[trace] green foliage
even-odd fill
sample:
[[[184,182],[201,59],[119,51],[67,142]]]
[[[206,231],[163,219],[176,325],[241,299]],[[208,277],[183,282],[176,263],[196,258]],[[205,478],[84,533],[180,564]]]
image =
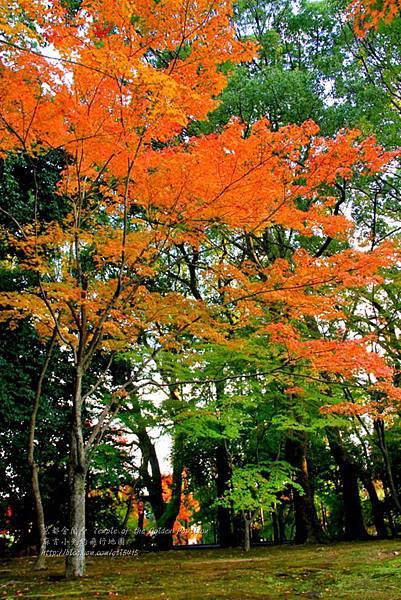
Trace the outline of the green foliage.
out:
[[[247,465],[234,468],[230,488],[226,493],[223,498],[217,500],[217,504],[229,507],[232,506],[235,512],[247,511],[252,512],[260,508],[264,508],[271,509],[277,502],[279,493],[290,487],[298,490],[301,495],[303,494],[303,488],[294,481],[294,471],[290,464],[284,461],[277,461],[275,462],[267,462],[256,465]]]

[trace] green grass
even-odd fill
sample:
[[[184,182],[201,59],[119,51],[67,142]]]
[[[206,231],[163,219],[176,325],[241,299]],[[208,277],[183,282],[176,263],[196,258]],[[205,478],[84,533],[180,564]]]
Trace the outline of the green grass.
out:
[[[299,547],[286,546],[254,549],[246,555],[240,550],[176,551],[115,558],[88,557],[86,577],[69,582],[61,578],[63,571],[63,559],[56,557],[48,558],[48,571],[37,573],[32,571],[33,560],[28,557],[1,563],[0,571],[0,597],[8,600],[45,598],[61,600],[97,599],[114,598],[120,600],[269,600],[305,598],[317,598],[357,600],[401,600],[401,540],[376,542],[344,543],[327,546]]]

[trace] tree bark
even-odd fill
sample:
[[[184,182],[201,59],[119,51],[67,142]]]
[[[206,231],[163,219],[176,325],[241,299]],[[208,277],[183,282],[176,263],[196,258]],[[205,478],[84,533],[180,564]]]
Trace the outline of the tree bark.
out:
[[[232,471],[231,462],[226,442],[223,438],[217,445],[215,452],[216,482],[216,486],[217,498],[222,498],[227,492],[231,483]],[[235,539],[234,522],[231,508],[224,506],[218,506],[217,510],[218,532],[219,545],[223,548],[231,547],[235,545]],[[216,382],[216,393],[217,407],[224,408],[223,400],[224,396],[224,382]]]
[[[303,495],[294,488],[294,499],[295,521],[295,544],[312,543],[320,543],[324,541],[324,535],[316,513],[313,490],[310,484],[306,452],[307,444],[307,435],[303,432],[290,432],[290,436],[287,438],[286,447],[287,460],[291,465],[297,469],[297,483],[302,487]]]
[[[279,522],[278,521],[276,510],[273,510],[271,514],[272,521],[273,539],[273,541],[272,539],[274,545],[278,545],[281,543],[280,538]]]
[[[34,566],[34,570],[41,570],[46,568],[46,550],[47,540],[44,511],[40,488],[39,477],[39,469],[35,459],[35,439],[36,423],[42,390],[43,382],[48,368],[56,337],[56,330],[55,330],[50,341],[46,354],[44,363],[39,376],[32,408],[29,428],[27,460],[31,471],[31,477],[32,489],[35,507],[36,521],[39,543],[38,556]]]
[[[326,432],[328,437],[329,444],[332,455],[339,469],[342,486],[343,507],[344,521],[344,539],[349,541],[354,540],[363,540],[369,538],[364,523],[359,492],[358,477],[358,473],[359,469],[345,448],[339,431],[335,428],[327,428]]]
[[[244,551],[246,552],[250,551],[251,545],[250,534],[250,530],[251,520],[247,514],[246,515],[246,511],[242,511],[243,518],[244,524]]]
[[[225,444],[222,443],[217,446],[215,453],[216,477],[216,485],[217,497],[221,499],[227,491],[231,480],[231,467],[227,450]],[[219,543],[222,548],[230,547],[234,545],[232,515],[230,507],[218,506],[217,512],[218,528],[218,535]]]
[[[137,528],[138,532],[136,538],[138,542],[139,546],[139,547],[142,551],[144,544],[144,528],[145,510],[144,503],[141,499],[138,503],[138,526]]]
[[[31,480],[35,506],[36,519],[39,541],[38,555],[34,566],[34,570],[41,570],[46,569],[46,555],[47,539],[43,506],[40,489],[38,469],[37,464],[34,462],[30,465],[31,469]]]
[[[387,481],[389,488],[391,496],[392,501],[397,512],[401,515],[401,505],[400,501],[393,477],[391,461],[386,442],[385,435],[384,421],[381,419],[376,419],[374,422],[374,428],[377,435],[378,445],[383,457]]]
[[[86,472],[72,467],[70,478],[70,513],[68,541],[68,552],[66,560],[66,577],[69,578],[83,576],[85,571],[85,506]]]
[[[83,576],[85,569],[85,512],[86,490],[87,461],[83,438],[82,415],[82,384],[83,370],[77,366],[74,388],[72,418],[70,453],[69,474],[70,499],[69,506],[69,526],[66,563],[66,577],[70,578]]]
[[[159,530],[157,537],[157,543],[160,550],[170,550],[173,546],[173,527],[180,510],[183,478],[182,477],[183,468],[182,457],[182,443],[183,441],[182,434],[176,434],[174,441],[173,454],[173,471],[171,497],[169,501],[164,503],[162,513],[157,520],[157,527]]]
[[[145,427],[141,427],[136,431],[142,456],[140,472],[143,481],[148,491],[148,499],[152,507],[152,510],[155,517],[157,530],[156,541],[159,549],[166,550],[173,548],[173,527],[179,512],[181,503],[182,481],[182,471],[183,467],[181,457],[182,441],[182,436],[177,435],[174,441],[173,458],[173,469],[172,490],[171,499],[166,503],[163,498],[162,476],[158,459],[154,445]],[[148,470],[150,464],[151,476]]]
[[[363,473],[362,475],[364,487],[368,493],[372,509],[372,514],[374,522],[377,535],[378,538],[383,539],[388,538],[388,533],[386,525],[384,519],[384,515],[383,504],[378,497],[376,489],[374,484],[372,480],[369,475]]]

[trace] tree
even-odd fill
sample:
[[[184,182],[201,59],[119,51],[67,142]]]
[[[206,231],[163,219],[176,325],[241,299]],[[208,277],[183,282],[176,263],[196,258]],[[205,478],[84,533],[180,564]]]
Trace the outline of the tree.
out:
[[[390,395],[392,372],[379,355],[369,351],[369,339],[343,340],[340,331],[334,339],[314,339],[304,325],[308,316],[325,323],[343,320],[344,290],[366,286],[379,280],[378,269],[395,259],[392,245],[384,242],[368,255],[357,249],[347,249],[327,256],[301,248],[300,237],[311,237],[320,247],[333,239],[346,240],[352,224],[338,212],[331,190],[355,174],[379,172],[393,156],[377,146],[372,138],[360,142],[358,131],[342,131],[333,138],[318,136],[318,127],[312,122],[273,129],[262,119],[250,128],[232,120],[222,133],[188,138],[188,127],[216,106],[215,96],[222,90],[230,64],[252,57],[255,48],[236,41],[230,21],[231,3],[221,0],[216,3],[188,1],[182,4],[166,1],[140,4],[133,14],[131,4],[112,2],[74,5],[22,3],[16,28],[10,15],[3,26],[0,131],[2,153],[22,151],[32,157],[60,147],[68,157],[58,188],[70,207],[62,222],[37,220],[26,226],[18,224],[10,239],[19,268],[36,275],[28,289],[2,293],[2,320],[12,325],[17,318],[29,318],[45,341],[55,329],[57,342],[67,352],[73,378],[66,383],[72,402],[69,460],[70,530],[67,576],[81,576],[84,569],[85,488],[90,457],[107,425],[135,388],[148,363],[162,349],[180,350],[193,360],[196,344],[205,341],[250,354],[262,348],[257,366],[264,370],[273,355],[276,363],[271,371],[283,370],[290,381],[297,375],[330,373],[350,379],[373,373]],[[126,382],[113,386],[95,424],[84,427],[83,410],[107,380],[116,354],[135,351],[138,358]],[[181,249],[190,285],[169,292],[159,284],[172,271],[180,279],[179,264],[171,267],[171,258]],[[294,251],[285,257],[269,252],[271,230],[295,240]],[[227,253],[239,239],[259,244],[263,251],[261,259],[237,251]],[[203,293],[194,285],[194,262],[198,251],[206,252],[199,283]],[[93,380],[95,360],[104,364]],[[37,205],[39,190],[35,187],[34,200]],[[47,57],[44,44],[52,44]]]
[[[213,96],[224,86],[225,76],[217,67],[228,60],[238,60],[250,52],[235,41],[229,21],[230,5],[225,1],[214,4],[187,2],[179,6],[165,2],[139,6],[134,14],[129,3],[81,3],[79,7],[56,2],[50,5],[20,3],[19,26],[13,29],[12,15],[4,14],[2,43],[2,80],[1,145],[3,153],[23,150],[28,155],[38,155],[49,148],[63,148],[69,157],[59,189],[70,202],[70,211],[62,224],[35,221],[32,225],[18,228],[13,242],[24,255],[19,266],[37,273],[37,283],[21,294],[11,292],[2,297],[12,312],[3,311],[3,317],[31,315],[40,333],[45,339],[55,327],[59,344],[69,349],[74,372],[73,381],[69,382],[73,404],[70,453],[70,531],[67,576],[82,575],[84,568],[85,483],[90,453],[115,402],[107,405],[85,440],[82,419],[83,403],[100,385],[117,350],[132,344],[145,323],[140,319],[141,308],[147,304],[145,279],[153,276],[163,245],[168,245],[172,224],[158,224],[150,208],[137,206],[133,191],[136,163],[154,142],[164,144],[182,130],[190,119],[202,117],[214,106]],[[84,389],[85,376],[96,354],[102,351],[110,355],[104,371],[89,391]],[[52,45],[52,55],[46,57],[46,46]],[[10,305],[19,298],[15,311]]]
[[[257,511],[263,508],[271,509],[277,503],[277,494],[284,491],[291,484],[298,493],[303,494],[303,488],[292,480],[293,473],[289,464],[281,460],[271,464],[249,465],[245,465],[234,470],[230,488],[222,498],[218,499],[218,504],[232,506],[234,511],[242,515],[244,528],[244,551],[250,551],[250,527]]]
[[[59,390],[58,382],[59,374],[54,367],[57,362],[51,356],[54,349],[54,335],[47,356],[34,329],[27,321],[15,325],[13,333],[2,324],[2,334],[8,341],[2,344],[2,411],[3,435],[8,437],[9,455],[3,453],[4,467],[4,487],[14,513],[20,521],[20,528],[15,522],[12,529],[21,551],[25,544],[32,544],[27,531],[31,512],[29,506],[25,506],[26,519],[21,516],[18,504],[10,495],[13,480],[16,487],[24,491],[25,466],[15,459],[15,450],[23,444],[27,449],[27,465],[31,473],[33,497],[37,508],[37,530],[40,540],[40,550],[36,567],[43,567],[46,538],[42,499],[39,488],[38,472],[45,462],[51,472],[59,461],[57,455],[61,449],[46,448],[44,444],[35,448],[34,440],[38,414],[42,422],[44,414],[51,425],[48,434],[62,444],[64,423],[59,423],[63,413],[49,394]],[[20,224],[27,225],[36,217],[44,220],[59,219],[68,212],[62,205],[62,199],[53,192],[60,177],[60,172],[66,160],[61,151],[55,151],[35,158],[18,154],[1,161],[1,193],[0,220],[14,233]],[[17,268],[10,270],[3,266],[1,270],[1,286],[4,291],[14,291],[28,288],[33,277]],[[11,249],[6,237],[2,237],[1,256],[6,261]],[[53,386],[43,386],[48,368],[52,369]],[[43,202],[39,206],[35,204],[33,193],[36,184]],[[47,480],[43,503],[48,507],[49,488]],[[17,416],[27,428],[27,435],[22,427],[12,422]],[[30,498],[28,490],[19,495],[23,504]],[[60,481],[54,481],[55,489],[59,487]]]

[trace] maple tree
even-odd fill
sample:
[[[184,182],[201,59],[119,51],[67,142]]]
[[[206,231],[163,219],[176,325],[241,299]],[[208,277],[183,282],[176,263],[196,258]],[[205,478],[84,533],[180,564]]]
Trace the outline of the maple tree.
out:
[[[221,133],[190,138],[187,129],[216,106],[216,97],[223,89],[230,64],[251,58],[255,48],[237,41],[230,21],[232,3],[224,1],[179,2],[163,1],[150,3],[84,2],[75,8],[62,3],[20,2],[16,22],[2,6],[0,144],[3,154],[22,151],[32,158],[61,147],[68,157],[57,189],[69,211],[61,221],[34,218],[31,224],[18,226],[8,239],[18,259],[18,267],[38,276],[26,290],[2,293],[2,319],[11,326],[28,315],[44,340],[55,339],[69,354],[74,373],[70,387],[72,415],[69,473],[71,494],[68,576],[82,575],[84,568],[85,486],[90,456],[106,426],[129,396],[146,365],[146,354],[123,384],[117,385],[95,424],[85,429],[81,410],[104,382],[116,355],[136,347],[144,337],[150,337],[154,349],[185,350],[190,357],[192,340],[205,340],[251,354],[253,338],[278,351],[283,366],[350,378],[372,373],[379,381],[377,387],[399,398],[392,384],[392,371],[378,354],[369,351],[370,339],[343,340],[340,331],[336,340],[314,339],[303,333],[305,320],[312,317],[324,323],[344,319],[345,290],[359,288],[380,281],[379,269],[396,260],[394,246],[385,242],[369,254],[352,248],[326,256],[297,247],[290,257],[229,256],[226,252],[225,233],[262,239],[268,228],[280,227],[299,236],[346,240],[353,225],[335,210],[336,200],[331,190],[337,181],[379,171],[394,157],[371,138],[361,141],[359,131],[342,131],[332,138],[321,136],[313,121],[272,130],[266,119],[256,123],[249,132],[240,121],[232,120]],[[184,258],[200,252],[207,254],[197,287],[192,276],[190,292],[158,290],[157,284],[178,248]],[[97,356],[103,357],[103,371],[89,384],[86,376]],[[290,394],[303,393],[288,377]],[[193,262],[186,260],[185,271],[193,276]],[[35,207],[41,202],[36,188],[34,195]]]
[[[350,15],[354,22],[354,27],[357,35],[361,37],[365,36],[368,30],[377,28],[381,22],[388,23],[401,14],[401,4],[399,0],[357,0],[350,4],[349,11]]]
[[[84,567],[85,481],[90,450],[110,410],[107,406],[87,439],[83,437],[82,404],[92,391],[82,392],[83,377],[98,349],[112,353],[131,343],[143,326],[138,307],[147,303],[144,280],[153,274],[158,255],[169,241],[169,226],[153,227],[154,220],[137,208],[132,190],[134,164],[156,139],[161,144],[178,133],[192,119],[203,117],[214,105],[213,97],[224,86],[225,76],[217,67],[229,59],[238,60],[249,55],[249,51],[236,42],[229,22],[230,6],[227,2],[156,2],[152,4],[82,3],[77,10],[57,2],[46,6],[40,3],[18,4],[20,19],[16,25],[3,5],[1,146],[3,152],[20,150],[35,155],[53,148],[64,148],[69,158],[58,190],[71,209],[63,223],[34,223],[18,231],[13,242],[25,255],[19,266],[38,273],[38,283],[22,295],[11,293],[3,295],[3,301],[11,307],[2,317],[32,314],[38,331],[46,338],[54,334],[60,344],[70,349],[75,370],[72,392],[73,408],[70,459],[71,508],[69,556],[67,560],[67,575],[81,575]],[[38,44],[57,56],[46,56],[46,50],[37,50]]]

